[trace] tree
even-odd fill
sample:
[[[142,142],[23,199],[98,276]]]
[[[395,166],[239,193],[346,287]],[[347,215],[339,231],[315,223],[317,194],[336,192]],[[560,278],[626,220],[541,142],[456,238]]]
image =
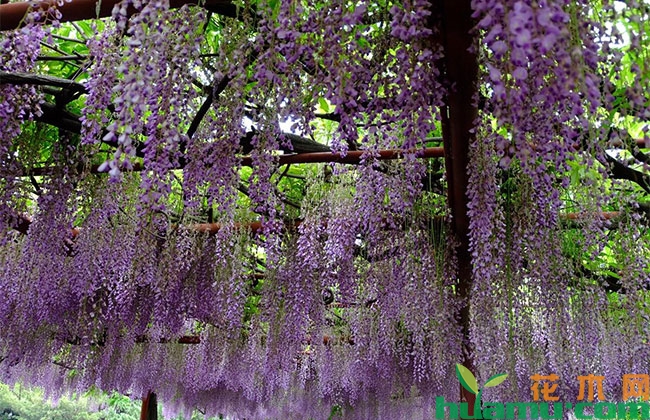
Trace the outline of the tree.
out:
[[[606,373],[606,395],[620,395],[623,373],[647,372],[648,192],[646,143],[650,101],[647,95],[647,5],[611,2],[525,1],[293,2],[161,1],[76,1],[43,3],[38,11],[21,2],[0,5],[1,29],[0,187],[1,279],[0,327],[4,380],[24,380],[58,390],[99,387],[143,396],[152,391],[178,409],[199,406],[209,414],[248,418],[410,418],[428,416],[437,396],[458,399],[455,363],[462,362],[485,384],[494,373],[509,372],[505,384],[485,389],[486,399],[530,401],[530,375],[556,372],[563,380],[557,393],[566,401],[576,400],[579,374]]]

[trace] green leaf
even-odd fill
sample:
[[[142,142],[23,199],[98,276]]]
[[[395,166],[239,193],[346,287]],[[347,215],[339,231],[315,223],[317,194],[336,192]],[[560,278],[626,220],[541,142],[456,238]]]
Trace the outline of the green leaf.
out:
[[[329,113],[330,111],[329,105],[326,99],[325,99],[321,97],[318,98],[319,106],[323,111],[325,113]]]
[[[476,395],[478,392],[478,386],[477,381],[474,375],[467,368],[462,365],[457,363],[456,366],[456,373],[460,383],[467,390],[472,393]]]
[[[362,48],[368,48],[371,46],[369,41],[364,37],[360,37],[356,39],[357,44]]]
[[[244,92],[249,94],[258,83],[257,81],[253,81],[248,83],[244,86]]]
[[[505,381],[508,375],[506,374],[498,374],[489,378],[485,384],[484,383],[484,388],[493,387],[498,385]]]
[[[268,7],[270,8],[274,15],[275,16],[279,10],[280,2],[279,0],[269,0],[267,3]]]

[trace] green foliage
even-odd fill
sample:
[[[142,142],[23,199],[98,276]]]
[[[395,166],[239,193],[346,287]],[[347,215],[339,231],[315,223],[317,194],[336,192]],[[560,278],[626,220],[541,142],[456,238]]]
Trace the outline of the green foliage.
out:
[[[117,393],[107,394],[95,388],[89,390],[81,396],[62,397],[56,404],[46,398],[42,390],[28,388],[18,384],[12,387],[5,384],[0,384],[0,420],[134,420],[140,417],[141,403],[139,399],[135,400]],[[189,418],[180,415],[168,420],[204,420],[205,416],[195,410]],[[163,420],[162,409],[159,405],[158,417]]]
[[[342,418],[343,416],[343,411],[341,407],[337,405],[336,405],[332,407],[328,420],[333,420],[337,418]]]
[[[97,396],[92,398],[86,397],[63,397],[55,404],[45,398],[42,390],[26,388],[20,385],[16,385],[12,388],[4,384],[0,384],[0,420],[19,419],[32,420],[132,420],[139,415],[139,402],[132,401],[126,397],[121,397],[125,400],[119,405],[112,404],[111,398]]]

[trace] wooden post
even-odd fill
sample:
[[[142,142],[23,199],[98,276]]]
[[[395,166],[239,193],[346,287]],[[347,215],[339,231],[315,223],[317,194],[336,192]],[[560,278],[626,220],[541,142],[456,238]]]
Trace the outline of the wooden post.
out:
[[[467,168],[469,160],[469,147],[474,134],[474,125],[478,117],[477,96],[478,61],[473,48],[474,37],[471,33],[474,25],[470,0],[443,0],[442,5],[442,42],[444,50],[444,58],[445,76],[450,87],[447,98],[447,106],[441,110],[442,114],[446,172],[448,184],[448,200],[451,212],[451,233],[454,237],[456,245],[455,251],[457,260],[457,293],[466,303],[459,314],[463,336],[464,366],[474,372],[469,335],[471,291],[472,285],[472,261],[469,249],[469,234],[468,199],[467,195],[468,179]],[[469,408],[468,414],[473,415],[475,396],[460,386],[461,401],[467,401]]]
[[[140,420],[158,420],[157,413],[157,400],[156,395],[153,391],[149,391],[142,401],[142,406],[141,411]]]

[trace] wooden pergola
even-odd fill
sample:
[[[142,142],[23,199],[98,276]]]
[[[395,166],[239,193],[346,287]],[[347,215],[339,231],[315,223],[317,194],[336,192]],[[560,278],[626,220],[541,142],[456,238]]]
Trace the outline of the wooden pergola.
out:
[[[457,276],[457,292],[464,301],[469,302],[472,285],[472,261],[469,249],[469,226],[467,189],[468,185],[467,167],[469,151],[473,138],[473,128],[478,116],[477,89],[479,67],[473,46],[476,41],[472,31],[474,25],[470,0],[443,0],[440,7],[444,24],[440,36],[444,51],[444,63],[435,63],[443,66],[449,85],[455,87],[448,92],[445,107],[441,110],[444,148],[430,148],[419,151],[419,158],[444,157],[448,194],[448,202],[451,219],[450,233],[455,238],[458,269]],[[112,8],[120,0],[71,0],[58,8],[63,22],[100,18],[110,16]],[[35,7],[45,10],[55,4],[55,0],[0,4],[0,31],[16,29],[21,24],[26,13]],[[351,151],[344,157],[330,151],[313,151],[280,156],[280,164],[296,163],[327,162],[357,163],[363,152]],[[229,0],[170,0],[171,7],[200,3],[202,7],[214,13],[234,18],[238,16],[237,7]],[[142,401],[141,420],[156,419],[156,395],[151,391]],[[472,354],[469,345],[469,330],[470,308],[468,303],[461,311],[461,326],[465,338],[464,349],[466,355]],[[460,386],[461,400],[466,401],[471,409],[474,405],[475,396]],[[400,159],[400,151],[386,150],[379,153],[381,159]],[[463,363],[469,370],[474,370],[471,358],[467,356]],[[4,83],[9,75],[0,75],[0,83]],[[24,83],[35,83],[33,79],[27,78]],[[211,230],[215,227],[206,226],[201,229]],[[186,338],[187,343],[193,342],[191,338]],[[44,84],[51,82],[45,79]]]
[[[468,199],[466,193],[468,182],[467,165],[474,124],[478,116],[476,101],[478,68],[477,58],[471,47],[476,40],[471,31],[476,23],[472,20],[471,0],[443,0],[442,5],[443,19],[442,44],[444,48],[444,68],[449,84],[455,87],[449,91],[445,107],[441,110],[444,148],[432,148],[421,151],[420,157],[444,157],[448,187],[448,200],[451,219],[451,233],[455,238],[458,269],[457,278],[458,293],[463,300],[468,301],[472,283],[472,263],[469,248],[469,220],[467,212]],[[119,0],[73,0],[58,8],[62,22],[99,18],[110,16],[113,7]],[[35,7],[45,10],[55,4],[55,0],[38,2],[20,2],[0,5],[0,30],[10,30],[18,27],[28,11]],[[281,157],[280,163],[340,162],[345,163],[357,163],[362,152],[350,152],[343,158],[331,152],[300,153]],[[237,17],[237,7],[229,0],[204,0],[201,6],[214,13],[230,17]],[[156,419],[156,395],[151,393],[143,399],[141,420]],[[465,354],[471,354],[469,347],[469,330],[470,308],[468,304],[461,310],[461,323],[465,340]],[[460,386],[461,399],[468,402],[469,407],[473,407],[475,396]],[[170,0],[171,7],[180,7],[186,4],[198,4],[197,0]],[[386,159],[399,158],[399,151],[380,151],[380,157]],[[472,360],[468,357],[462,364],[473,370]]]

